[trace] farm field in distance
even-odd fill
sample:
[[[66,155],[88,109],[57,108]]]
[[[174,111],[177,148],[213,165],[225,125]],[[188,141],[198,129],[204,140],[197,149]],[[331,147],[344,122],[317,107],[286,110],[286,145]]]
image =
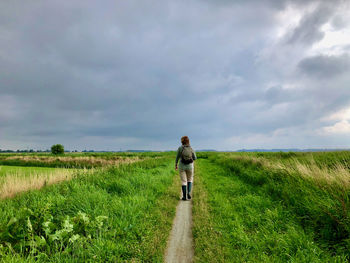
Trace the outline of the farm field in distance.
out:
[[[70,179],[73,175],[79,173],[79,169],[74,169],[43,167],[14,166],[8,166],[0,165],[0,198],[12,197],[17,194],[31,189],[38,189],[44,186],[60,182],[61,181]]]
[[[180,191],[180,181],[174,167],[175,152],[149,153],[72,153],[59,156],[48,154],[0,154],[0,186],[5,184],[4,178],[10,181],[11,176],[25,178],[28,188],[0,199],[0,261],[5,262],[162,262]],[[195,262],[349,262],[350,256],[350,152],[282,153],[249,153],[197,152],[193,193],[193,229]],[[44,178],[37,189],[31,183],[34,178]],[[47,178],[63,174],[60,180],[49,182]]]
[[[63,169],[61,168],[57,168],[39,167],[35,167],[15,166],[8,166],[0,165],[0,177],[3,177],[7,175],[15,175],[19,174],[25,176],[29,176],[34,173],[42,174],[45,175],[45,174],[59,170]]]

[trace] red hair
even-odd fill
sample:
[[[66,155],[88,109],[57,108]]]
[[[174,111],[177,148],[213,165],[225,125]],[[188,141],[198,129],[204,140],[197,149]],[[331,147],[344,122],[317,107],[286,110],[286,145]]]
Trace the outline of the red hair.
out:
[[[183,145],[189,145],[190,143],[188,136],[183,136],[181,139],[182,146]]]

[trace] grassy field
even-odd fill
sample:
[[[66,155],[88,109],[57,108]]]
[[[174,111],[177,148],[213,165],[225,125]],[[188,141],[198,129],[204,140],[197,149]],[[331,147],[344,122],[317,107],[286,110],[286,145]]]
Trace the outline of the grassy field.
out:
[[[200,189],[201,198],[194,198],[194,209],[193,213],[195,246],[195,251],[197,262],[347,262],[350,256],[349,221],[350,216],[349,181],[348,170],[344,170],[343,156],[332,153],[315,154],[260,154],[218,153],[202,155],[206,159],[200,159],[197,164],[197,187]],[[332,164],[323,162],[328,159],[332,160]],[[302,160],[304,165],[302,170],[299,166]],[[344,174],[337,174],[341,169]],[[335,155],[339,160],[334,160]]]
[[[33,182],[33,172],[37,178],[47,178],[47,174],[63,174],[67,171],[74,171],[67,180],[55,181],[41,185],[40,190],[29,190],[15,197],[0,200],[0,261],[7,262],[161,262],[179,198],[180,184],[178,176],[174,169],[175,152],[166,153],[96,154],[72,154],[56,157],[46,154],[5,155],[0,157],[0,163],[9,161],[22,167],[0,166],[0,178],[8,178],[17,173]],[[198,153],[199,158],[196,162],[193,198],[193,234],[195,245],[195,262],[348,262],[350,258],[350,188],[349,152],[332,152],[328,153]],[[44,167],[89,167],[89,169],[61,169]],[[25,167],[31,163],[36,163],[43,167]]]
[[[79,168],[88,168],[99,167],[114,166],[123,163],[128,163],[149,158],[156,158],[170,156],[171,153],[161,153],[157,152],[143,153],[122,152],[120,153],[67,153],[63,155],[53,155],[49,153],[27,153],[23,154],[11,153],[0,153],[0,165],[20,166],[43,167]]]
[[[85,170],[71,169],[57,168],[35,167],[11,166],[0,166],[0,199],[12,197],[19,193],[27,191],[31,189],[39,189],[45,186],[57,183],[62,181],[71,179],[75,175],[79,174],[81,172],[89,173]]]
[[[158,158],[101,170],[87,176],[79,176],[69,181],[46,187],[38,191],[30,191],[12,199],[0,201],[0,260],[7,262],[13,261],[38,262],[82,262],[86,261],[97,262],[161,262],[167,239],[178,200],[178,190],[174,181],[174,172],[169,158]]]
[[[18,175],[29,176],[33,174],[38,174],[45,175],[49,173],[53,173],[53,172],[65,170],[66,169],[58,168],[36,167],[32,167],[14,166],[8,166],[0,165],[0,177],[4,177],[8,175]]]

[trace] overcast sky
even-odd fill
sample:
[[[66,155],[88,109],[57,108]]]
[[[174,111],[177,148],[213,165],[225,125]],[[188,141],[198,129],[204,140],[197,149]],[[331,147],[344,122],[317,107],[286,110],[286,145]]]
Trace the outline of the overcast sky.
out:
[[[350,147],[350,1],[262,0],[239,1],[221,0],[156,0],[82,1],[13,0],[0,2],[0,149],[45,149],[56,143],[62,143],[66,149],[124,150],[129,149],[147,149],[158,150],[177,149],[182,135],[188,135],[195,149],[237,150],[243,148],[335,148]]]

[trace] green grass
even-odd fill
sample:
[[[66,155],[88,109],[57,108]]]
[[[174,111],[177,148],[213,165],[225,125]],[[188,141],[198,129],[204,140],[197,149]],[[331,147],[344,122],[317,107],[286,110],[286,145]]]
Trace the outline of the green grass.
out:
[[[137,159],[142,160],[148,158],[160,158],[173,156],[176,153],[172,152],[128,152],[106,153],[102,152],[100,153],[67,153],[60,155],[54,155],[50,153],[0,153],[0,165],[17,166],[47,167],[74,168],[85,168],[102,167],[107,165],[109,161],[113,161],[133,159]],[[92,160],[96,160],[99,159],[100,161],[96,162],[92,162]],[[62,160],[63,157],[66,160]]]
[[[13,261],[44,262],[162,262],[163,254],[178,200],[178,188],[175,182],[178,178],[174,177],[173,164],[169,158],[158,158],[131,164],[126,164],[87,176],[80,176],[69,181],[43,188],[39,191],[31,191],[9,200],[0,201],[0,260],[7,262]]]
[[[5,157],[12,156],[59,156],[80,157],[99,157],[112,158],[116,156],[123,157],[136,157],[134,156],[143,157],[162,157],[167,156],[174,155],[175,152],[71,152],[65,153],[61,155],[54,155],[51,153],[45,152],[39,153],[35,152],[33,153],[0,153],[0,159]]]
[[[0,199],[10,198],[19,193],[24,192],[31,189],[39,189],[42,187],[49,185],[54,184],[63,180],[68,180],[80,173],[85,173],[88,171],[85,169],[75,169],[53,168],[33,167],[11,166],[0,166]],[[89,170],[89,171],[93,172],[93,170]]]
[[[44,174],[50,173],[64,169],[65,168],[58,168],[38,167],[33,167],[13,166],[6,166],[0,165],[0,177],[2,177],[8,175],[18,175],[29,176],[33,174],[41,174],[46,175]]]
[[[331,153],[197,153],[199,159],[196,163],[193,199],[193,230],[196,262],[347,262],[350,257],[350,192],[347,184],[339,184],[348,180],[348,168],[349,152]],[[180,186],[179,174],[174,171],[175,152],[163,153],[107,153],[67,154],[71,167],[85,166],[85,161],[77,162],[73,158],[82,157],[101,158],[107,160],[122,158],[137,158],[139,162],[101,169],[91,170],[88,174],[76,173],[71,180],[24,193],[13,198],[0,201],[0,261],[7,262],[161,262],[177,205]],[[0,174],[15,171],[26,174],[55,171],[50,168],[2,166]],[[344,173],[335,180],[318,180],[316,166],[335,176],[338,170]],[[298,162],[313,170],[312,177],[300,174],[301,169],[292,169]],[[63,167],[67,164],[59,161],[49,164],[37,161],[42,166]],[[20,160],[11,160],[17,162],[25,166],[31,163]],[[273,164],[283,164],[286,169],[278,169]],[[36,156],[31,153],[23,156]],[[52,155],[41,154],[48,157]]]
[[[349,218],[349,213],[338,206],[341,202],[334,197],[327,189],[321,189],[311,182],[298,175],[293,176],[274,171],[270,171],[261,166],[248,161],[236,160],[229,157],[233,154],[207,154],[204,159],[197,160],[197,176],[201,179],[196,181],[196,193],[199,189],[203,198],[194,199],[194,208],[193,212],[194,228],[195,253],[197,262],[348,262],[350,248],[349,235],[347,223]],[[345,206],[349,205],[345,198]]]
[[[331,168],[335,167],[336,165],[340,163],[344,165],[350,169],[350,151],[338,151],[336,152],[276,152],[263,152],[241,153],[232,153],[228,155],[239,155],[256,157],[268,159],[273,161],[277,161],[285,163],[292,160],[296,160],[302,163],[307,164],[314,163],[320,167],[324,167],[325,166]]]

